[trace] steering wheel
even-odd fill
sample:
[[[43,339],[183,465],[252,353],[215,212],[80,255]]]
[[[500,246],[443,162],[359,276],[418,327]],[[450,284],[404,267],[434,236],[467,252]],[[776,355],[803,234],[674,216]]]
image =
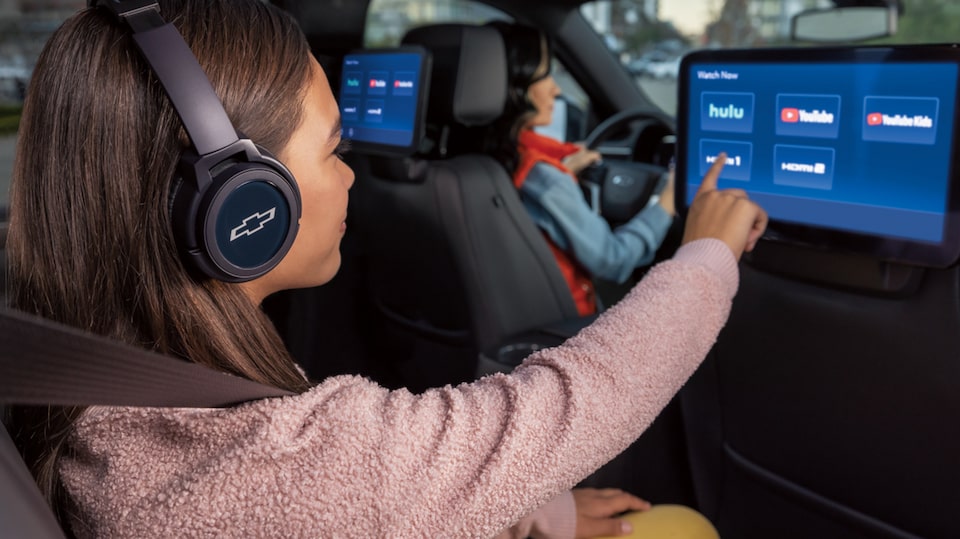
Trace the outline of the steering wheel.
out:
[[[611,136],[622,131],[631,124],[637,124],[630,129],[635,138],[631,142],[631,160],[607,160],[590,166],[580,174],[581,182],[592,206],[613,226],[625,223],[646,206],[653,195],[661,191],[666,182],[669,160],[672,156],[672,145],[665,142],[668,137],[672,137],[675,132],[673,119],[664,114],[646,109],[629,109],[615,114],[598,124],[586,138],[584,142],[587,148],[595,150]]]
[[[634,150],[641,150],[641,155],[643,149],[635,147],[644,137],[646,132],[652,130],[667,135],[675,134],[675,122],[673,118],[654,110],[633,108],[618,112],[606,119],[595,127],[587,136],[584,142],[588,149],[596,149],[612,135],[620,131],[629,124],[636,122],[641,124],[636,129],[638,134]]]

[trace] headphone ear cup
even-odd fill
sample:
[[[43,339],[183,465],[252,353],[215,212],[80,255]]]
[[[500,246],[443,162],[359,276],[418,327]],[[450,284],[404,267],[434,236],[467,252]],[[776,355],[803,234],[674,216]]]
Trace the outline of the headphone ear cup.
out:
[[[301,211],[299,190],[291,174],[281,163],[256,151],[248,139],[240,139],[253,152],[254,158],[247,161],[229,160],[226,165],[219,164],[213,173],[203,163],[204,159],[195,162],[188,153],[181,163],[181,172],[186,171],[186,178],[175,180],[170,205],[173,236],[184,263],[196,274],[228,282],[245,282],[264,275],[276,266],[290,249],[297,233]]]
[[[177,167],[178,177],[172,180],[168,206],[173,240],[185,266],[197,276],[205,276],[228,282],[244,282],[260,277],[275,267],[291,247],[298,229],[301,210],[299,190],[291,174],[280,162],[258,149],[251,140],[237,132],[211,83],[191,49],[174,25],[167,23],[158,10],[144,8],[149,2],[90,1],[90,7],[105,7],[132,32],[134,42],[159,82],[177,113],[190,140],[190,148],[181,154]]]

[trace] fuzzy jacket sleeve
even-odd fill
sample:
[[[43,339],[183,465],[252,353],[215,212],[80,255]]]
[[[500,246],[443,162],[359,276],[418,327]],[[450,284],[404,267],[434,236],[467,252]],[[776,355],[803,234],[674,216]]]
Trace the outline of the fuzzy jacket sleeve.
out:
[[[120,537],[493,537],[573,485],[626,448],[648,426],[702,361],[727,317],[737,283],[737,263],[728,248],[718,240],[702,240],[682,247],[674,258],[655,267],[627,297],[562,346],[534,354],[511,374],[495,374],[469,384],[433,389],[417,396],[405,390],[389,391],[359,376],[335,376],[299,396],[262,400],[227,409],[89,408],[77,423],[60,467],[62,481],[73,503],[71,523],[77,536]]]

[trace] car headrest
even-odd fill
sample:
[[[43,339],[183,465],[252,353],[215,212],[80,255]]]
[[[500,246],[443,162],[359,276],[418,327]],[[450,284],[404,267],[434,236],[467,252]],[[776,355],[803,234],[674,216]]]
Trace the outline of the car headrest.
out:
[[[446,125],[454,123],[469,127],[487,125],[501,115],[507,98],[507,69],[504,43],[499,33],[492,27],[451,23],[418,27],[409,31],[402,40],[403,44],[414,44],[421,45],[433,54],[433,66],[430,87],[427,114],[427,123]]]

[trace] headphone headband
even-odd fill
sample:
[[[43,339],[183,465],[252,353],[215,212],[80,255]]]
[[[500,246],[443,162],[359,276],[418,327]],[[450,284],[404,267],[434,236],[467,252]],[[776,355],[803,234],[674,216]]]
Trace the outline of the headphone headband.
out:
[[[184,126],[193,148],[182,153],[174,180],[169,204],[172,235],[183,263],[196,274],[228,282],[244,282],[264,275],[276,266],[289,250],[297,234],[302,207],[297,183],[288,169],[247,138],[238,135],[203,69],[177,29],[163,18],[157,0],[88,0],[89,7],[103,6],[132,29],[132,38],[157,77]]]
[[[225,148],[239,139],[207,77],[190,49],[174,26],[163,19],[158,3],[154,0],[129,0],[125,1],[109,0],[90,1],[91,5],[106,6],[121,20],[127,23],[133,32],[132,37],[164,88],[180,118],[197,153],[203,155]]]

